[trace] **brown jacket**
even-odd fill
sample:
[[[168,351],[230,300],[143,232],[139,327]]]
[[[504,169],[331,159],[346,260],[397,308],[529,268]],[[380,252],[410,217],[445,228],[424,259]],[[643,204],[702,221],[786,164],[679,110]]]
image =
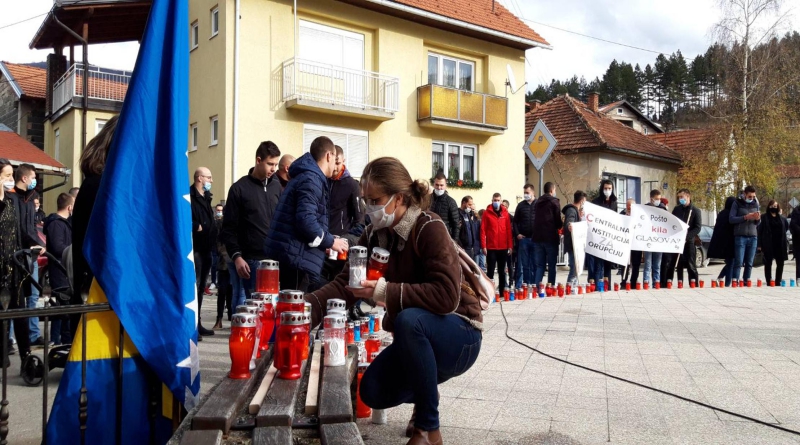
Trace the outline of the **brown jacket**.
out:
[[[396,227],[389,229],[374,230],[368,225],[358,244],[371,249],[375,247],[382,247],[389,250],[391,254],[386,273],[376,287],[374,300],[385,301],[387,311],[384,320],[384,329],[392,333],[394,320],[404,308],[421,308],[436,314],[446,315],[454,313],[468,321],[477,329],[482,329],[482,315],[480,301],[471,290],[462,288],[462,277],[457,252],[447,228],[438,215],[422,211],[416,207],[410,207]],[[344,269],[332,282],[315,292],[306,295],[306,300],[312,304],[312,322],[315,326],[320,322],[328,299],[342,297],[350,307],[357,299],[346,289],[350,269],[346,265]],[[416,249],[412,246],[412,241],[416,243]]]

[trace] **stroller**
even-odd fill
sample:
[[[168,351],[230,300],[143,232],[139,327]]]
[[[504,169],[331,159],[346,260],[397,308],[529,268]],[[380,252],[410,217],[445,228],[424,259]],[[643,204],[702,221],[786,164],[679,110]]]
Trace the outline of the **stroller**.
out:
[[[51,370],[57,368],[64,368],[67,362],[71,345],[67,344],[49,348],[49,327],[45,322],[45,335],[44,360],[35,354],[31,353],[22,362],[21,374],[25,383],[31,386],[37,386],[42,383],[46,374]],[[69,304],[73,292],[70,286],[51,289],[49,295],[45,294],[44,280],[37,282],[33,277],[34,262],[38,260],[41,253],[41,249],[25,249],[14,252],[14,261],[21,272],[21,286],[27,281],[39,291],[40,297],[44,299],[45,308]],[[56,267],[69,276],[68,272],[59,259],[48,252],[43,253],[47,260],[48,268]]]

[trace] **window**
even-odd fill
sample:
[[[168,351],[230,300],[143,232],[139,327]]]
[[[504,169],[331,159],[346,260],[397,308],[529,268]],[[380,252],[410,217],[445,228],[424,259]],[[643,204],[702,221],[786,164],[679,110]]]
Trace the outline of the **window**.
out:
[[[54,140],[54,158],[58,161],[60,161],[60,129],[56,129],[55,131]]]
[[[623,113],[624,113],[622,108],[617,108],[616,111],[618,115],[623,115]]]
[[[364,35],[307,21],[300,20],[299,47],[299,58],[309,61],[357,70],[364,70]],[[327,73],[317,73],[331,76],[329,68]]]
[[[190,133],[189,138],[190,146],[189,151],[196,151],[198,146],[198,130],[197,123],[194,123],[190,125]]]
[[[218,143],[218,116],[210,117],[210,132],[211,138],[209,146],[216,146]]]
[[[95,136],[99,134],[100,132],[104,127],[107,121],[107,120],[96,119],[95,122]]]
[[[649,133],[649,128],[645,126],[643,126],[643,133],[646,135],[650,134]]]
[[[325,136],[329,138],[343,149],[346,163],[347,169],[353,177],[359,178],[362,174],[365,167],[369,159],[369,153],[368,132],[361,130],[308,124],[304,125],[303,142],[303,146],[304,152],[308,152],[312,141],[319,136]]]
[[[632,198],[634,199],[636,203],[641,203],[641,178],[621,175],[614,175],[604,174],[602,179],[610,179],[613,183],[613,191],[617,199],[617,211],[623,211],[626,207],[627,199]]]
[[[192,50],[198,47],[199,43],[199,26],[198,21],[191,24],[190,39],[190,49]]]
[[[429,53],[428,58],[428,83],[434,84],[471,91],[474,89],[474,73],[475,67],[473,62],[440,55],[433,53]]]
[[[211,36],[212,38],[219,33],[219,9],[217,5],[211,11]]]
[[[446,142],[434,142],[432,145],[432,177],[434,177],[439,173],[443,173],[450,180],[462,180],[473,181],[477,180],[477,147],[473,145],[468,145]]]

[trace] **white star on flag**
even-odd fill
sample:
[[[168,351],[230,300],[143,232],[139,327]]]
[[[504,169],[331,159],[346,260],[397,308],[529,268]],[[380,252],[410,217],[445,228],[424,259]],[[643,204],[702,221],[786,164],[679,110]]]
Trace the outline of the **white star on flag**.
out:
[[[191,389],[187,386],[185,389],[185,400],[184,405],[187,411],[191,411],[197,404],[199,400],[199,397],[193,393]]]
[[[194,292],[194,296],[193,300],[186,304],[185,307],[192,311],[194,315],[194,328],[196,329],[198,324],[198,320],[199,316],[198,311],[199,310],[198,305],[197,290],[195,287]]]
[[[197,346],[192,339],[189,339],[190,352],[189,356],[177,364],[177,367],[189,368],[191,373],[191,383],[194,382],[199,372],[199,358]]]
[[[187,194],[183,195],[184,199],[191,204],[191,201],[190,194]]]

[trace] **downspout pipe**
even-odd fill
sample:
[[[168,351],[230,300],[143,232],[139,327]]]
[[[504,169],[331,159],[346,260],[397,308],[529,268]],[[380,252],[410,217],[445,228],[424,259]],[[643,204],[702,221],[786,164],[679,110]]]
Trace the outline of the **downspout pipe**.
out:
[[[235,9],[234,64],[234,76],[233,121],[232,150],[232,159],[231,184],[236,181],[238,154],[238,150],[239,136],[238,132],[239,122],[239,96],[240,82],[239,75],[240,53],[240,9],[241,7],[240,0],[235,0]]]

